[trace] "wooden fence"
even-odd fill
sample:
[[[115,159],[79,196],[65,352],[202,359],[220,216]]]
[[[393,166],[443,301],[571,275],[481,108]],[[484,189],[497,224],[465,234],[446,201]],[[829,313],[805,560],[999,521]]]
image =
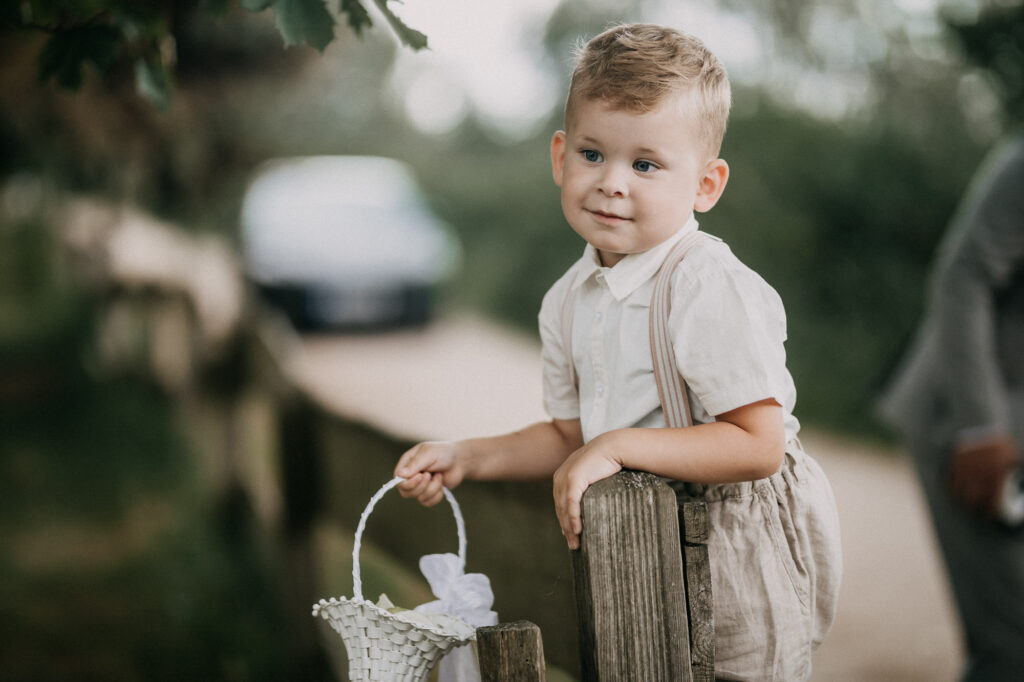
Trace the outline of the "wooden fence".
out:
[[[276,552],[282,605],[288,617],[287,643],[294,680],[321,679],[329,666],[344,680],[344,662],[330,652],[308,607],[324,595],[318,576],[317,527],[326,519],[343,519],[350,529],[372,492],[389,477],[399,454],[412,444],[332,413],[295,385],[287,371],[296,339],[280,320],[262,315],[246,296],[235,264],[223,249],[161,234],[170,228],[139,214],[87,202],[73,204],[66,213],[68,252],[83,281],[92,285],[99,301],[98,346],[101,364],[113,370],[142,372],[177,397],[182,415],[204,456],[209,491],[218,495],[245,494]],[[699,502],[677,503],[673,490],[655,476],[625,471],[592,487],[584,496],[581,550],[568,553],[554,518],[549,484],[466,484],[460,488],[460,503],[474,516],[468,530],[473,566],[491,577],[498,613],[531,618],[480,630],[478,647],[484,680],[545,680],[545,654],[540,631],[548,641],[547,659],[585,680],[713,680],[714,642],[707,554],[706,511]],[[365,537],[406,565],[414,565],[420,555],[437,551],[436,539],[450,533],[451,516],[431,515],[410,535],[406,514],[380,506]],[[137,241],[146,235],[159,241],[156,273],[144,263],[112,268],[111,246],[128,225]],[[193,269],[199,261],[219,269],[220,300],[205,301]],[[509,547],[531,547],[531,552],[508,552]]]
[[[626,471],[594,484],[583,496],[583,530],[580,549],[573,553],[573,571],[583,680],[714,682],[714,630],[707,545],[708,535],[706,503],[695,500],[678,501],[674,490],[658,477],[647,473]],[[527,682],[544,681],[541,635],[538,627],[523,622],[478,630],[481,669],[485,680]]]

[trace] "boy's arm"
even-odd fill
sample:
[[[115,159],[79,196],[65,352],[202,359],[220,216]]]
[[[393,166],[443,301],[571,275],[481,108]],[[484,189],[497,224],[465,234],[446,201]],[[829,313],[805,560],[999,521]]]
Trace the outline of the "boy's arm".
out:
[[[641,470],[679,480],[701,483],[725,483],[760,479],[774,474],[781,464],[785,453],[785,432],[782,409],[774,399],[765,399],[716,416],[716,422],[685,428],[630,428],[606,432],[571,454],[554,474],[555,505],[561,527],[571,550],[578,547],[581,529],[580,506],[583,493],[591,485],[625,468]]]
[[[396,466],[395,475],[408,479],[396,486],[403,496],[415,498],[428,507],[443,500],[442,487],[452,489],[465,480],[525,480],[550,478],[568,456],[583,444],[580,420],[555,420],[537,423],[515,432],[499,436],[453,441],[420,443],[404,453]]]

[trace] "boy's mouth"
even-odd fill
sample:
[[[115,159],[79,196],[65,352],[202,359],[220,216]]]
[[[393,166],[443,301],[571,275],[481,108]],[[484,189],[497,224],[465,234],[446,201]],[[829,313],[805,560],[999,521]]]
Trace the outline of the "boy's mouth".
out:
[[[591,209],[586,209],[588,213],[589,213],[601,222],[605,222],[614,223],[628,221],[632,219],[610,212]]]

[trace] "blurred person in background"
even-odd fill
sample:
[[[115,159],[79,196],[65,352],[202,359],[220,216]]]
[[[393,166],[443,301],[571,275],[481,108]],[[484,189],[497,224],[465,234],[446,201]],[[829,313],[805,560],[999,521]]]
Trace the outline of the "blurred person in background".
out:
[[[1021,445],[1024,441],[1024,134],[1019,134],[997,146],[984,161],[967,190],[939,250],[932,271],[925,318],[915,342],[882,400],[882,413],[902,434],[912,455],[940,543],[966,639],[967,661],[963,681],[1024,680],[1024,528],[1012,503],[1020,494]]]

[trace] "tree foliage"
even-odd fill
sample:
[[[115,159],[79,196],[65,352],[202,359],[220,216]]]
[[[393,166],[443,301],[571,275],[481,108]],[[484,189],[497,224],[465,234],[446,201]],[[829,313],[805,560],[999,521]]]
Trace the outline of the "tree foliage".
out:
[[[233,3],[228,0],[25,0],[0,5],[0,31],[10,28],[41,33],[47,36],[38,56],[39,77],[45,81],[52,80],[67,88],[76,89],[82,85],[84,68],[92,67],[105,77],[119,71],[133,72],[136,91],[158,107],[166,108],[170,100],[174,67],[176,30],[182,16],[198,10],[214,16],[224,15]],[[340,0],[337,18],[330,12],[324,0],[240,0],[240,5],[252,13],[273,12],[276,26],[286,46],[308,45],[322,52],[334,39],[337,22],[345,22],[357,35],[373,25],[373,20],[363,0]],[[426,36],[405,24],[388,5],[388,0],[371,0],[403,44],[417,51],[427,46]]]
[[[994,84],[1010,120],[1019,122],[1024,120],[1024,2],[1014,5],[994,5],[983,10],[976,19],[968,21],[946,16],[946,23],[958,40],[968,61],[988,74]]]

